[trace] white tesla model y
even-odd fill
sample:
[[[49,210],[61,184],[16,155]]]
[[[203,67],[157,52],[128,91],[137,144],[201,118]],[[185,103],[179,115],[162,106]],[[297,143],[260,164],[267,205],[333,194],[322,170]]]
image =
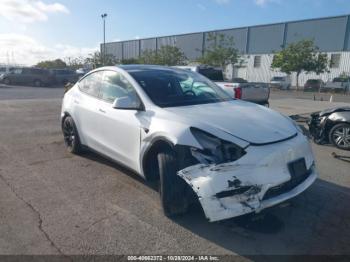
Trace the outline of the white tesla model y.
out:
[[[169,216],[185,212],[194,200],[199,201],[207,218],[212,222],[262,210],[294,197],[309,187],[317,177],[312,150],[308,141],[296,124],[289,118],[268,108],[254,104],[233,99],[215,84],[197,73],[169,67],[138,65],[127,66],[105,67],[97,69],[87,74],[66,93],[63,100],[61,118],[65,144],[70,152],[79,153],[82,148],[88,148],[127,167],[148,180],[159,180],[160,197],[164,212]]]

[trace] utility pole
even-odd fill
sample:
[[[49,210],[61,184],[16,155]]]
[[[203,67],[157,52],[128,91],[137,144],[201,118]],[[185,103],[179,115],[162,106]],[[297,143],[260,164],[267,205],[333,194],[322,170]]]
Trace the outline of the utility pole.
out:
[[[102,54],[101,53],[102,59],[102,64],[105,65],[106,49],[106,47],[105,42],[106,44],[105,37],[105,22],[107,15],[107,13],[105,13],[101,15],[101,17],[103,20],[103,50],[101,50]]]

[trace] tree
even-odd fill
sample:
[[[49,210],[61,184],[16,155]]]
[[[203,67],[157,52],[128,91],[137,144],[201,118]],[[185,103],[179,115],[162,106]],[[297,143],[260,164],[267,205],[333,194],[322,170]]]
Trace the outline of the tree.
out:
[[[155,50],[144,50],[140,56],[138,60],[140,64],[158,64],[158,60],[157,53]]]
[[[174,46],[166,45],[167,46],[162,46],[157,52],[157,54],[158,64],[163,65],[172,66],[179,65],[183,65],[185,64],[187,59],[184,53],[178,47]]]
[[[84,62],[88,64],[92,64],[94,68],[100,67],[103,66],[110,66],[118,64],[118,60],[116,59],[114,55],[110,54],[106,54],[103,58],[103,55],[98,51],[97,51],[92,54],[89,54],[89,57],[86,58]]]
[[[229,64],[235,65],[239,64],[240,65],[242,64],[243,60],[240,59],[240,55],[238,50],[233,46],[235,46],[233,37],[228,37],[224,34],[220,34],[210,33],[207,38],[207,42],[209,46],[208,46],[204,52],[204,55],[200,58],[198,60],[199,63],[213,66],[222,68],[224,70],[226,66],[231,65]]]
[[[139,59],[135,58],[127,58],[129,59],[124,59],[120,60],[120,63],[125,65],[130,64],[139,64]]]
[[[63,61],[60,59],[54,59],[56,60],[52,60],[42,61],[37,64],[36,67],[48,69],[62,69],[67,67],[67,64]]]
[[[281,71],[287,74],[296,73],[297,90],[299,87],[299,75],[304,71],[307,73],[314,72],[318,74],[329,71],[328,70],[329,63],[328,59],[327,54],[319,52],[319,48],[315,45],[313,40],[302,40],[296,43],[292,43],[286,48],[279,52],[275,53],[271,68],[275,69],[277,68]]]
[[[144,64],[150,64],[165,65],[170,66],[181,65],[185,64],[187,59],[184,53],[178,47],[174,46],[166,45],[167,46],[162,46],[159,50],[155,51],[156,50],[145,50],[141,55],[139,58],[139,63]]]
[[[69,57],[65,58],[65,61],[67,65],[70,69],[74,69],[75,70],[81,68],[83,68],[85,64],[85,59],[87,59],[81,56],[78,57]]]

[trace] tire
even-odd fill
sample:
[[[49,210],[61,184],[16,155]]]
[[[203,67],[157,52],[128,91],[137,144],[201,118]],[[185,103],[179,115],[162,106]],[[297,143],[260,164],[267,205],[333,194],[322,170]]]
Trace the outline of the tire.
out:
[[[42,85],[42,84],[41,80],[37,79],[38,80],[34,80],[34,82],[33,82],[35,87],[41,87]]]
[[[335,146],[340,149],[349,150],[350,150],[350,124],[346,123],[336,124],[330,131],[329,134],[329,141]]]
[[[186,196],[186,191],[187,185],[185,181],[180,178],[177,174],[178,169],[178,164],[175,153],[170,149],[165,149],[160,153],[158,155],[158,161],[160,181],[159,190],[161,203],[165,216],[171,217],[177,215],[183,214],[187,211],[188,203]]]
[[[82,148],[76,126],[73,120],[70,116],[67,116],[63,121],[62,125],[62,129],[64,138],[64,142],[66,146],[68,152],[75,154],[78,154],[82,152]]]
[[[4,84],[6,85],[10,85],[11,83],[11,82],[9,78],[5,78],[3,81]]]

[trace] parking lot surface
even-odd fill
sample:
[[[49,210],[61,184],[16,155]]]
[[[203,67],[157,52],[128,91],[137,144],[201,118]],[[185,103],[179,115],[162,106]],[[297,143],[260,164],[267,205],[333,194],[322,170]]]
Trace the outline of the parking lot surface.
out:
[[[331,146],[313,145],[320,177],[310,189],[286,204],[265,211],[261,214],[212,223],[207,222],[199,207],[195,209],[187,215],[170,219],[164,216],[160,207],[157,189],[129,171],[90,152],[77,156],[65,152],[59,120],[62,89],[37,89],[25,96],[16,89],[24,89],[28,87],[9,87],[0,90],[0,254],[192,254],[237,254],[249,259],[254,255],[267,254],[350,254],[350,162],[333,158],[330,153],[335,152],[340,155],[349,156],[349,152],[338,150]],[[287,96],[271,99],[271,107],[290,115],[307,113],[329,107],[329,103],[295,98]],[[38,90],[45,90],[42,95]]]

